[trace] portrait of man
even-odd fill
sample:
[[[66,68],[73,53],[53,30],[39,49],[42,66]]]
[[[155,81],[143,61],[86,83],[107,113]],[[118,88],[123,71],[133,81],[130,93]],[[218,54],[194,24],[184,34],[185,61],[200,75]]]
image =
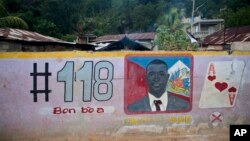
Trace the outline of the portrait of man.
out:
[[[170,74],[168,72],[169,68],[167,64],[167,63],[162,60],[158,59],[155,59],[150,62],[147,65],[145,69],[146,69],[145,80],[147,87],[147,94],[141,98],[132,103],[127,106],[127,110],[130,112],[148,112],[169,111],[184,111],[189,109],[191,105],[190,106],[190,102],[185,99],[184,99],[173,93],[168,92],[167,89],[167,85],[170,78]]]

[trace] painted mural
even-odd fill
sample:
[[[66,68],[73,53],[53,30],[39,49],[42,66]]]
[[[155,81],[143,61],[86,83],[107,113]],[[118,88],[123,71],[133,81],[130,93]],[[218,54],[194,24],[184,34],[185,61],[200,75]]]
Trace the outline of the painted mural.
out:
[[[98,53],[78,52],[31,53],[0,53],[0,140],[115,140],[178,140],[190,140],[194,141],[205,140],[213,140],[228,141],[230,125],[250,125],[250,93],[250,71],[250,52],[235,52],[229,56],[226,52],[114,52],[106,52]]]
[[[241,60],[233,60],[231,61],[219,61],[209,62],[208,67],[205,78],[199,106],[202,108],[214,108],[229,107],[233,107],[235,103],[237,96],[239,87],[240,87],[242,76],[244,70],[245,64],[245,62]]]
[[[125,110],[128,114],[145,113],[153,113],[176,112],[186,112],[191,110],[192,102],[192,67],[192,56],[173,56],[169,55],[163,56],[138,56],[132,55],[134,56],[127,56],[125,62],[127,65],[125,68],[126,73],[125,84]]]

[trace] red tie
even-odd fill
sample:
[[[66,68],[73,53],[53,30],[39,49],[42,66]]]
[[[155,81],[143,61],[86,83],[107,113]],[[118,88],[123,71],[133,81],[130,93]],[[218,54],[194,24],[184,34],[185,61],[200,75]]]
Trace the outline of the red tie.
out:
[[[162,104],[161,100],[154,100],[154,103],[156,107],[156,111],[160,111],[160,105]]]

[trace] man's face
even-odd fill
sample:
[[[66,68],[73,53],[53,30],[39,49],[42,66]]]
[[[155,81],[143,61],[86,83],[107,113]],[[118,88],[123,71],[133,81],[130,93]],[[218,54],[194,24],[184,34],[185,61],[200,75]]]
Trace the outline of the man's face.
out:
[[[151,64],[147,67],[147,71],[146,78],[149,90],[149,92],[158,98],[165,92],[167,85],[168,78],[169,76],[167,71],[167,67],[163,64]]]

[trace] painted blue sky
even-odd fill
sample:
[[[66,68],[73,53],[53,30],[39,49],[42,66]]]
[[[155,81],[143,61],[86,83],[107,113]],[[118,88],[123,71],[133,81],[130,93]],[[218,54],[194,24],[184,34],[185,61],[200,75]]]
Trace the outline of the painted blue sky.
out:
[[[158,59],[162,60],[167,63],[168,67],[171,68],[176,62],[180,60],[181,61],[188,67],[190,68],[191,64],[191,57],[187,56],[179,57],[181,56],[150,56],[146,57],[138,56],[131,56],[133,57],[128,57],[128,60],[135,63],[139,65],[145,69],[146,67],[152,60],[157,59]]]

